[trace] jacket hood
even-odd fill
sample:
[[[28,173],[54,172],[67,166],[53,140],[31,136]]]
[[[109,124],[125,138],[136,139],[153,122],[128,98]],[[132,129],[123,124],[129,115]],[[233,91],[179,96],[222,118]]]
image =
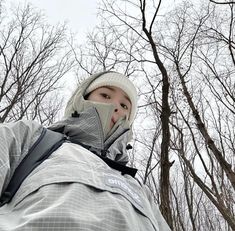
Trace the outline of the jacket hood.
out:
[[[84,100],[85,93],[90,84],[97,78],[106,72],[101,72],[96,74],[95,74],[84,80],[76,91],[75,90],[73,94],[70,98],[66,106],[64,116],[66,118],[71,117],[71,116],[75,111],[80,112],[84,110],[84,104],[85,98]]]
[[[92,75],[88,78],[83,81],[75,91],[69,100],[65,109],[64,118],[66,118],[71,117],[74,112],[80,113],[87,109],[91,107],[95,107],[97,110],[99,115],[103,130],[104,135],[106,138],[112,134],[117,128],[120,124],[125,123],[125,127],[128,123],[129,128],[131,128],[131,126],[132,121],[130,122],[127,118],[123,118],[115,124],[111,131],[110,130],[110,123],[114,107],[112,104],[103,103],[97,102],[93,102],[89,100],[85,100],[84,97],[88,88],[94,80],[95,80],[106,73],[112,73],[109,71],[105,72],[102,72]],[[129,138],[130,140],[131,138],[131,134]]]

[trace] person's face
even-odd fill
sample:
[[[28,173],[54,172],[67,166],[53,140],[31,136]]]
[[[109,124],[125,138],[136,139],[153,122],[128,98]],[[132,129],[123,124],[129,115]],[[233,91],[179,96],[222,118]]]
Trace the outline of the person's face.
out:
[[[113,104],[115,108],[112,115],[110,123],[110,129],[112,128],[114,124],[118,121],[118,119],[125,116],[128,118],[130,114],[131,110],[131,103],[128,97],[125,92],[121,89],[117,87],[109,86],[105,86],[96,89],[90,93],[87,99],[93,101],[97,102]]]

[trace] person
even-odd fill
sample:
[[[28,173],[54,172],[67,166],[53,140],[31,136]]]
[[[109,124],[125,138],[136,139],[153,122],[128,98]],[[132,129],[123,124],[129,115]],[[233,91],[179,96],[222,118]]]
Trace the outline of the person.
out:
[[[62,133],[66,136],[67,140],[27,176],[10,202],[0,207],[0,231],[24,231],[28,230],[39,231],[53,231],[70,230],[89,231],[93,230],[100,231],[166,231],[170,230],[146,186],[140,183],[134,176],[133,169],[126,166],[128,162],[127,148],[132,136],[132,126],[137,109],[137,92],[132,82],[125,76],[117,72],[109,71],[95,74],[86,79],[74,92],[66,106],[64,118],[49,127],[50,130]],[[42,132],[43,126],[34,121],[21,120],[13,123],[0,124],[0,189],[2,193],[9,182],[14,171],[23,159]]]

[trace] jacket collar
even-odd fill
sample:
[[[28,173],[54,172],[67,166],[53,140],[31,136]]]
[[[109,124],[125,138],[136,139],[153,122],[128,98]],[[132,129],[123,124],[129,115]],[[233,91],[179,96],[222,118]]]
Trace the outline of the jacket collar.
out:
[[[76,143],[85,146],[85,147],[98,155],[101,155],[113,160],[122,164],[126,164],[128,161],[128,156],[126,152],[126,147],[128,140],[131,131],[126,127],[125,128],[125,123],[118,126],[114,132],[105,141],[104,137],[103,130],[98,113],[95,107],[90,107],[85,110],[79,114],[75,117],[70,117],[64,120],[58,122],[49,127],[50,130],[56,131],[65,134],[72,143]]]

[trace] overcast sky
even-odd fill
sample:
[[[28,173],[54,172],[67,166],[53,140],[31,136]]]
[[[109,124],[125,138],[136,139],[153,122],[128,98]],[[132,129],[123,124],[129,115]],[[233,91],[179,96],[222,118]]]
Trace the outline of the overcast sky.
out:
[[[96,23],[97,4],[97,0],[15,0],[11,1],[14,5],[17,3],[22,3],[29,2],[33,4],[37,8],[44,11],[47,17],[50,24],[55,24],[61,22],[68,21],[68,27],[71,28],[74,33],[76,33],[79,39],[85,39],[85,35],[88,30],[91,30]]]
[[[92,28],[96,25],[97,21],[96,17],[98,5],[99,0],[5,0],[5,3],[17,5],[18,2],[23,4],[29,2],[33,4],[37,8],[44,11],[49,23],[54,24],[61,22],[68,21],[68,28],[72,30],[76,35],[77,40],[80,43],[84,42],[86,37],[87,32],[92,30]],[[174,6],[177,3],[181,2],[183,0],[172,0],[170,1],[163,1],[161,7],[162,11],[168,10]]]

